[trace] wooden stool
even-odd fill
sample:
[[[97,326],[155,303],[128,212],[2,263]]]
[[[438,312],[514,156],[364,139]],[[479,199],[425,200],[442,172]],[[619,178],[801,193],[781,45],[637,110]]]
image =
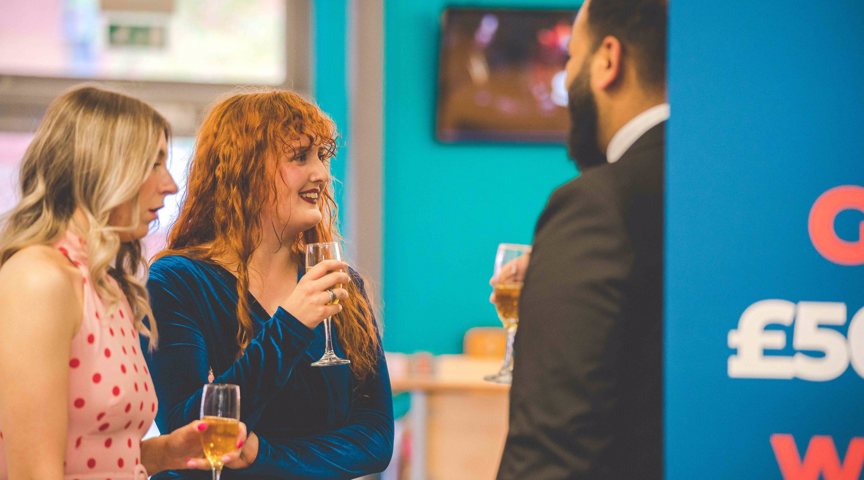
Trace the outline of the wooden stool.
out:
[[[505,352],[507,335],[505,330],[501,327],[473,327],[466,332],[463,341],[463,351],[467,356],[478,358],[482,357],[487,358],[503,358]]]

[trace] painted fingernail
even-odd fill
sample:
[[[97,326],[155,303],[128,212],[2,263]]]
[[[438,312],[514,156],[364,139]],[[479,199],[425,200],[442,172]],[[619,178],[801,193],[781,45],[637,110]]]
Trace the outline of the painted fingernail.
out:
[[[197,427],[198,431],[200,431],[202,432],[207,429],[207,424],[202,422]]]
[[[243,446],[245,442],[243,440],[239,440],[241,441],[238,441],[237,446],[238,449],[243,447],[241,446]]]

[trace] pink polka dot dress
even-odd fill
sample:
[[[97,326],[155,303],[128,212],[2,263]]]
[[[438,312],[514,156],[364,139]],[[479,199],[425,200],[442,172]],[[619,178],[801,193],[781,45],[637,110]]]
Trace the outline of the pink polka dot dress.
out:
[[[152,423],[158,407],[153,385],[140,348],[138,333],[133,329],[131,309],[125,297],[119,306],[111,307],[102,301],[91,283],[84,241],[69,232],[55,245],[83,274],[84,310],[80,329],[72,341],[69,369],[70,388],[67,406],[69,418],[64,478],[86,480],[146,480],[147,473],[141,464],[140,440]],[[0,447],[0,480],[7,479],[5,453]]]

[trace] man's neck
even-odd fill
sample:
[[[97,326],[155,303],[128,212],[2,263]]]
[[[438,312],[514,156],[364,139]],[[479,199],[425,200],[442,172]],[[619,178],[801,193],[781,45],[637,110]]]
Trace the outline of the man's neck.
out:
[[[670,108],[668,103],[662,103],[651,107],[639,114],[629,121],[614,134],[607,147],[606,152],[606,158],[608,163],[616,163],[632,147],[634,143],[646,133],[657,125],[668,119],[670,114]]]
[[[635,91],[624,97],[618,98],[613,101],[607,102],[607,115],[600,115],[599,122],[599,146],[602,151],[606,151],[611,140],[616,133],[629,122],[638,115],[652,107],[667,102],[665,94],[650,94],[640,91]]]

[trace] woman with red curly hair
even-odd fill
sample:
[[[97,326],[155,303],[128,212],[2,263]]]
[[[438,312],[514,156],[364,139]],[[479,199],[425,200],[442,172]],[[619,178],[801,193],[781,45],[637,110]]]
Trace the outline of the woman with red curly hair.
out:
[[[304,251],[307,243],[338,240],[329,166],[336,147],[335,124],[313,104],[294,93],[278,90],[236,94],[216,104],[201,126],[190,167],[186,196],[179,215],[168,236],[168,245],[151,267],[148,284],[154,316],[160,328],[160,347],[148,360],[161,406],[156,421],[161,431],[171,431],[197,418],[202,385],[208,382],[238,384],[241,388],[241,418],[251,432],[241,452],[242,468],[223,472],[223,478],[354,478],[385,469],[390,460],[393,443],[393,418],[389,378],[375,319],[360,276],[341,262],[329,259],[304,272]],[[325,350],[322,320],[332,315],[334,323],[334,342],[338,356],[352,360],[350,366],[319,368],[309,366]],[[169,472],[153,478],[200,478],[195,472]]]

